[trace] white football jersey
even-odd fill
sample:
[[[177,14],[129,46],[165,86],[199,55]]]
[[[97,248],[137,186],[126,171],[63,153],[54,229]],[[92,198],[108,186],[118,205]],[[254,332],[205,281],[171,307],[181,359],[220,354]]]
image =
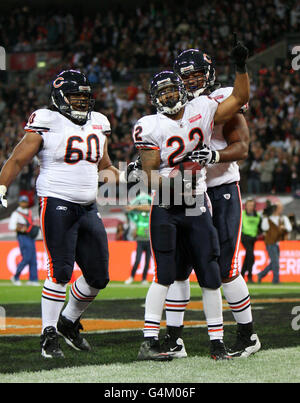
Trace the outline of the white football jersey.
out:
[[[207,186],[208,188],[239,181],[240,177],[239,167],[237,162],[225,162],[223,163],[212,164],[207,166]],[[226,148],[228,144],[227,143],[223,136],[223,125],[218,125],[214,127],[214,131],[211,140],[210,146],[212,150],[220,150]],[[230,96],[233,90],[233,87],[226,87],[224,88],[220,88],[211,93],[210,97],[214,99],[220,103]],[[245,109],[247,106],[242,107]]]
[[[40,162],[40,172],[36,183],[37,195],[43,197],[54,197],[80,204],[87,204],[95,202],[98,190],[98,164],[102,157],[106,138],[103,132],[110,131],[110,124],[107,118],[99,112],[92,112],[90,118],[83,126],[77,125],[67,118],[58,112],[47,109],[39,109],[32,113],[25,127],[25,131],[39,133],[43,139],[42,148],[38,154]]]
[[[204,143],[209,145],[214,125],[214,116],[218,106],[217,102],[209,97],[205,96],[201,96],[189,102],[185,105],[185,110],[182,119],[178,120],[174,120],[160,113],[143,117],[135,124],[133,135],[134,142],[137,149],[155,149],[160,150],[160,156],[161,160],[159,172],[162,176],[168,177],[176,164],[183,160],[187,153],[191,152],[199,146]],[[197,185],[196,192],[201,193],[206,191],[206,170],[204,167],[200,172],[199,179]]]

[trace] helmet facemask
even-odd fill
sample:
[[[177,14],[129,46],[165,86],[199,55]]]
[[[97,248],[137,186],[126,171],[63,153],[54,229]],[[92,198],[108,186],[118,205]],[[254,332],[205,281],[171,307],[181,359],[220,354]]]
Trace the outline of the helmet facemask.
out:
[[[93,109],[94,105],[94,101],[91,97],[90,91],[72,92],[64,94],[62,90],[59,90],[59,95],[56,94],[56,98],[54,95],[51,96],[52,102],[62,114],[76,122],[76,123],[81,125],[85,124],[88,119],[90,114]],[[86,100],[81,99],[75,100],[75,96],[76,97],[82,95],[86,95]],[[58,95],[61,101],[58,103],[56,99]]]
[[[70,115],[73,120],[80,122],[86,122],[90,113],[93,108],[94,104],[94,100],[91,99],[91,94],[88,92],[80,92],[78,93],[74,93],[66,94],[65,97],[67,100],[70,106]]]
[[[186,91],[183,85],[167,84],[169,85],[158,87],[152,97],[152,104],[156,107],[158,112],[165,114],[172,115],[177,113],[183,108],[187,101],[187,96]]]
[[[215,75],[213,70],[213,77],[209,77],[211,76],[210,66],[204,66],[200,69],[191,71],[191,72],[183,74],[181,76],[186,88],[189,98],[196,98],[205,92],[205,91],[215,80]]]

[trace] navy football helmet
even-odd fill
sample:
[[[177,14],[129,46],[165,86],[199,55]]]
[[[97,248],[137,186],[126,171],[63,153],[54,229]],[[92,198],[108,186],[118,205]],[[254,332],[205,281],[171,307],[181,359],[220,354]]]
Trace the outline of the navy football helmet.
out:
[[[175,114],[179,112],[184,106],[187,102],[187,93],[184,84],[182,80],[178,75],[171,71],[162,71],[154,76],[151,82],[150,87],[150,93],[152,105],[156,107],[157,111],[164,114]],[[161,100],[164,96],[166,100]]]
[[[58,75],[52,84],[51,93],[51,100],[53,104],[59,112],[76,123],[77,124],[81,125],[85,124],[88,119],[90,114],[94,107],[95,102],[92,98],[92,92],[90,84],[86,76],[81,72],[74,70],[65,70],[58,74]],[[74,103],[70,102],[69,96],[73,94],[80,95],[88,95],[83,99],[76,100]]]
[[[213,86],[215,81],[215,69],[211,57],[197,49],[188,49],[190,50],[183,51],[176,59],[174,63],[173,69],[182,79],[187,89],[188,94],[189,98],[196,98],[201,94],[208,88]],[[196,72],[202,73],[197,76]]]

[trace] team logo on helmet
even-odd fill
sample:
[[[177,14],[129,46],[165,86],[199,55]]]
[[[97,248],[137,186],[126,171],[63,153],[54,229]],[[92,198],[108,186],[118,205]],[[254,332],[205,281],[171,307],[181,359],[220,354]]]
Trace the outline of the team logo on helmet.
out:
[[[211,64],[212,62],[211,58],[210,57],[210,56],[205,53],[203,53],[203,57],[205,61]]]
[[[64,83],[64,77],[58,77],[53,81],[53,85],[56,89],[57,88],[61,87]],[[59,81],[61,82],[58,82]]]

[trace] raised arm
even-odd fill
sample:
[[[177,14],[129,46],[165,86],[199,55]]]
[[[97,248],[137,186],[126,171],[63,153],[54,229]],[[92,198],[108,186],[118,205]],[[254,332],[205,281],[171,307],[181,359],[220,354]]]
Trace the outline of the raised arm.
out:
[[[236,43],[236,36],[235,34],[234,45],[231,55],[236,67],[236,74],[234,86],[232,94],[223,102],[219,105],[215,114],[214,121],[215,125],[224,123],[230,120],[240,109],[244,105],[249,101],[250,91],[250,87],[249,78],[246,67],[246,62],[248,55],[248,49],[240,42]]]

